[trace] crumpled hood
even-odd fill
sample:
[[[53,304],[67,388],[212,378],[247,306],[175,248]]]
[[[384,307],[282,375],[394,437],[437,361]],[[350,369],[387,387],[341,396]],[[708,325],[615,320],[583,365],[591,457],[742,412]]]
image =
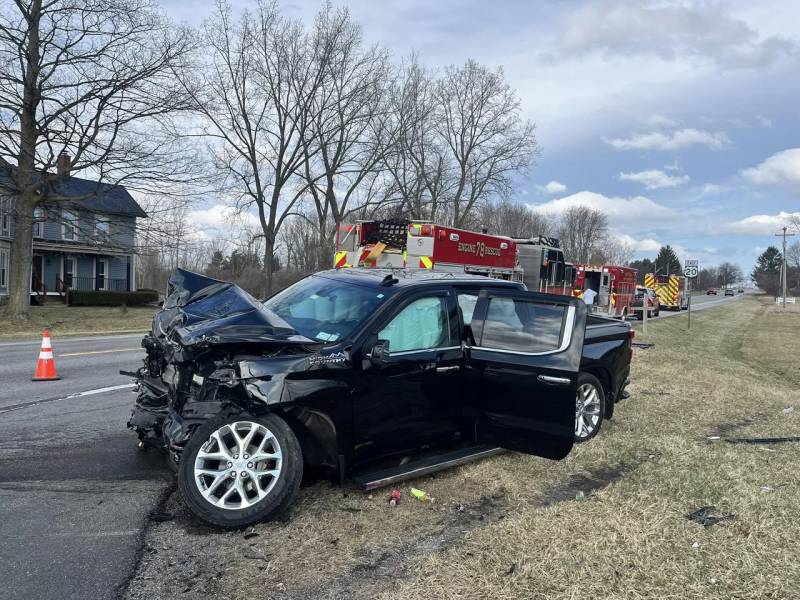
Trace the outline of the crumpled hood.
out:
[[[191,346],[199,343],[210,344],[224,344],[273,342],[317,345],[319,343],[301,335],[281,318],[264,308],[262,304],[237,285],[181,269],[177,269],[170,278],[167,298],[161,311],[154,316],[153,331],[156,336],[170,337],[184,346]]]

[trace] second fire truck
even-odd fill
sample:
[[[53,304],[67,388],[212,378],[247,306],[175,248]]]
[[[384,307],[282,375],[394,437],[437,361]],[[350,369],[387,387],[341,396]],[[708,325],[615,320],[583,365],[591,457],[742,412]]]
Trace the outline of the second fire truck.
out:
[[[667,310],[683,310],[688,308],[688,297],[685,288],[685,281],[683,275],[656,275],[652,273],[647,273],[644,277],[644,281],[645,287],[652,288],[659,299],[660,307]]]

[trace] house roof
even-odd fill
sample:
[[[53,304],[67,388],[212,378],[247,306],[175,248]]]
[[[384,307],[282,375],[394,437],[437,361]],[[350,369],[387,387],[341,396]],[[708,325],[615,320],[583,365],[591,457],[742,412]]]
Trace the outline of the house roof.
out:
[[[93,211],[144,218],[148,216],[124,186],[103,183],[72,176],[68,176],[64,178],[51,180],[50,185],[52,193],[66,199],[71,199],[79,206]],[[10,179],[13,166],[0,158],[0,183],[4,178]]]
[[[62,180],[54,181],[51,186],[53,193],[65,198],[74,198],[76,203],[80,206],[93,211],[144,218],[148,216],[126,189],[122,186],[102,183],[70,176]]]

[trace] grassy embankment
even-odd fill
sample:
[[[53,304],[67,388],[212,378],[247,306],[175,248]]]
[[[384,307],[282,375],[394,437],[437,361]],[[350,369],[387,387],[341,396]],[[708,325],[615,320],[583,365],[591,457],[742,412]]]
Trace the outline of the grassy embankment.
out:
[[[800,522],[798,512],[800,444],[760,445],[733,444],[709,437],[797,435],[800,418],[800,353],[795,349],[800,328],[800,312],[781,314],[765,300],[748,299],[693,314],[691,336],[686,331],[685,315],[650,323],[648,339],[657,346],[635,352],[630,399],[618,405],[615,418],[589,443],[578,446],[565,461],[555,462],[517,454],[504,455],[402,485],[403,500],[395,510],[386,506],[387,489],[368,496],[351,487],[341,490],[324,482],[304,487],[287,520],[256,526],[257,537],[218,533],[194,526],[175,497],[167,506],[178,513],[175,521],[159,524],[150,532],[149,543],[160,551],[146,557],[131,585],[131,598],[145,598],[154,590],[197,597],[224,592],[227,598],[249,598],[255,588],[267,598],[381,598],[385,599],[626,598],[661,600],[667,598],[800,598]],[[707,504],[736,517],[707,528],[686,519],[687,514]],[[408,497],[410,484],[427,490],[437,501],[424,505]]]
[[[42,335],[43,330],[48,329],[53,336],[64,335],[88,335],[119,332],[142,331],[149,329],[156,307],[70,307],[56,303],[43,306],[31,306],[30,317],[28,321],[13,321],[6,318],[0,307],[0,340],[5,339],[27,338],[34,339]]]

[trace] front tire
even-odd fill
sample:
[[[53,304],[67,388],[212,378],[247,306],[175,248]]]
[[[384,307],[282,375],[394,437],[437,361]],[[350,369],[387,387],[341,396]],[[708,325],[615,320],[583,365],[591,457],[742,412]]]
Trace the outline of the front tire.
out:
[[[588,441],[597,435],[602,424],[605,411],[605,395],[601,382],[594,376],[587,373],[580,373],[577,382],[575,427],[575,443]]]
[[[259,417],[244,414],[218,416],[199,427],[193,434],[182,453],[179,465],[178,483],[181,494],[192,513],[206,523],[225,528],[238,528],[274,518],[287,508],[299,489],[303,471],[303,459],[300,445],[294,433],[285,421],[272,413]]]

